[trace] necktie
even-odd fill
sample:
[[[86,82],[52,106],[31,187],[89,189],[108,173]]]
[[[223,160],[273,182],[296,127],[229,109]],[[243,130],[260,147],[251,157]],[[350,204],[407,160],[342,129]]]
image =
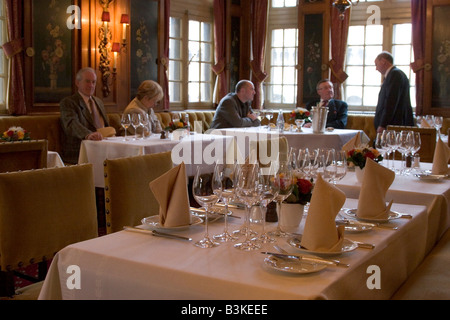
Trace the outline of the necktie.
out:
[[[89,99],[89,104],[91,111],[92,116],[94,121],[94,124],[97,129],[99,128],[103,128],[104,126],[104,122],[102,118],[99,113],[98,109],[96,105],[92,99]]]
[[[322,103],[322,106],[325,107],[328,105],[328,100],[324,100]]]

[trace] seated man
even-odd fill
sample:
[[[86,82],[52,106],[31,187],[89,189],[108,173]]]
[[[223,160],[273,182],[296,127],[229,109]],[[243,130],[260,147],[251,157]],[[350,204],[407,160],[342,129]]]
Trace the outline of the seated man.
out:
[[[76,76],[75,83],[79,91],[71,96],[63,99],[60,103],[60,113],[61,125],[63,130],[62,145],[62,157],[64,162],[77,165],[81,143],[83,139],[99,141],[103,139],[102,134],[96,130],[109,126],[107,114],[102,100],[92,95],[95,91],[97,78],[95,70],[88,68],[84,68],[79,71]]]
[[[251,107],[251,103],[255,94],[254,86],[252,82],[247,80],[242,80],[237,83],[234,93],[230,93],[223,98],[220,102],[210,127],[211,129],[228,128],[251,127],[260,126],[260,122],[257,117],[253,112]]]
[[[309,103],[305,106],[309,110],[320,102],[320,106],[328,106],[328,111],[326,127],[331,127],[339,129],[344,129],[347,124],[347,118],[348,104],[344,101],[333,99],[334,95],[334,90],[333,85],[330,80],[326,79],[319,81],[316,87],[317,92],[320,96],[320,100],[316,100]],[[304,125],[309,128],[313,124],[309,123]]]

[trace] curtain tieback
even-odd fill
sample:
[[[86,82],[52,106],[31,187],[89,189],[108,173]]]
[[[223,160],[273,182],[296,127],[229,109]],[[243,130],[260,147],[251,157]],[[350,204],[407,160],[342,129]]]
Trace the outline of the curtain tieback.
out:
[[[429,71],[432,69],[432,65],[428,63],[425,63],[423,59],[418,59],[410,64],[410,66],[412,69],[414,73],[416,73],[424,69],[425,71]]]
[[[344,72],[342,68],[338,69],[340,70],[335,70],[336,61],[332,59],[332,60],[329,61],[328,65],[333,75],[339,83],[343,83],[348,77],[348,75]]]
[[[220,59],[218,63],[213,66],[212,65],[212,69],[215,73],[217,75],[221,74],[225,69],[225,61],[222,57],[222,59]]]
[[[23,51],[24,47],[23,38],[19,38],[15,39],[2,45],[5,54],[9,59],[11,58],[15,55]]]
[[[250,62],[250,66],[252,71],[256,78],[259,82],[263,82],[268,76],[267,73],[262,70],[261,70],[257,65],[255,69],[254,63],[255,65],[256,63],[254,60]],[[260,70],[255,70],[258,69]]]

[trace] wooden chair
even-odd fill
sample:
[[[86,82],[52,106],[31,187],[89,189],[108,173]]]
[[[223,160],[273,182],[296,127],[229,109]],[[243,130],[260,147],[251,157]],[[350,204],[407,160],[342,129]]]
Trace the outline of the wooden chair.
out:
[[[142,218],[158,214],[159,212],[159,204],[150,189],[149,183],[166,172],[173,168],[171,156],[171,152],[160,153],[117,159],[108,159],[104,161],[105,183],[105,201],[106,229],[108,234],[122,230],[124,226],[129,225],[133,226],[141,223]]]
[[[23,170],[47,168],[47,148],[48,144],[47,140],[31,140],[29,141],[1,142],[0,145],[0,173]]]
[[[436,144],[436,129],[432,128],[421,128],[409,126],[398,126],[388,125],[387,130],[394,130],[397,132],[404,130],[408,130],[412,131],[419,132],[421,137],[421,147],[418,152],[420,156],[420,162],[433,162],[434,152]],[[401,156],[396,152],[396,159],[401,159]]]
[[[47,270],[47,264],[58,251],[70,244],[97,237],[98,232],[93,173],[93,169],[91,164],[76,166],[0,173],[0,263],[1,277],[4,282],[0,288],[1,296],[8,296],[17,299],[37,299],[44,278]],[[14,296],[13,276],[19,276],[36,283],[29,287],[18,290],[18,294]],[[39,264],[41,272],[37,278],[17,272],[25,266]]]

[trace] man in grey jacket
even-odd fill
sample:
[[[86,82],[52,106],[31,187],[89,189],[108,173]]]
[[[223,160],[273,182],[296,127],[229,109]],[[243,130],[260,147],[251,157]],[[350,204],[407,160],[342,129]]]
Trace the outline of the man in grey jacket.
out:
[[[227,94],[220,102],[210,127],[211,129],[228,128],[251,127],[255,127],[261,124],[257,117],[253,112],[251,107],[251,103],[255,94],[254,86],[252,82],[247,80],[242,80],[237,83],[234,93]]]
[[[95,91],[97,78],[95,70],[91,68],[84,68],[79,71],[76,76],[75,82],[78,89],[78,92],[71,96],[63,99],[60,103],[60,118],[63,131],[62,144],[62,157],[65,163],[77,164],[80,149],[81,141],[85,139],[98,141],[103,139],[102,135],[97,129],[109,126],[107,114],[102,100],[92,95]]]

